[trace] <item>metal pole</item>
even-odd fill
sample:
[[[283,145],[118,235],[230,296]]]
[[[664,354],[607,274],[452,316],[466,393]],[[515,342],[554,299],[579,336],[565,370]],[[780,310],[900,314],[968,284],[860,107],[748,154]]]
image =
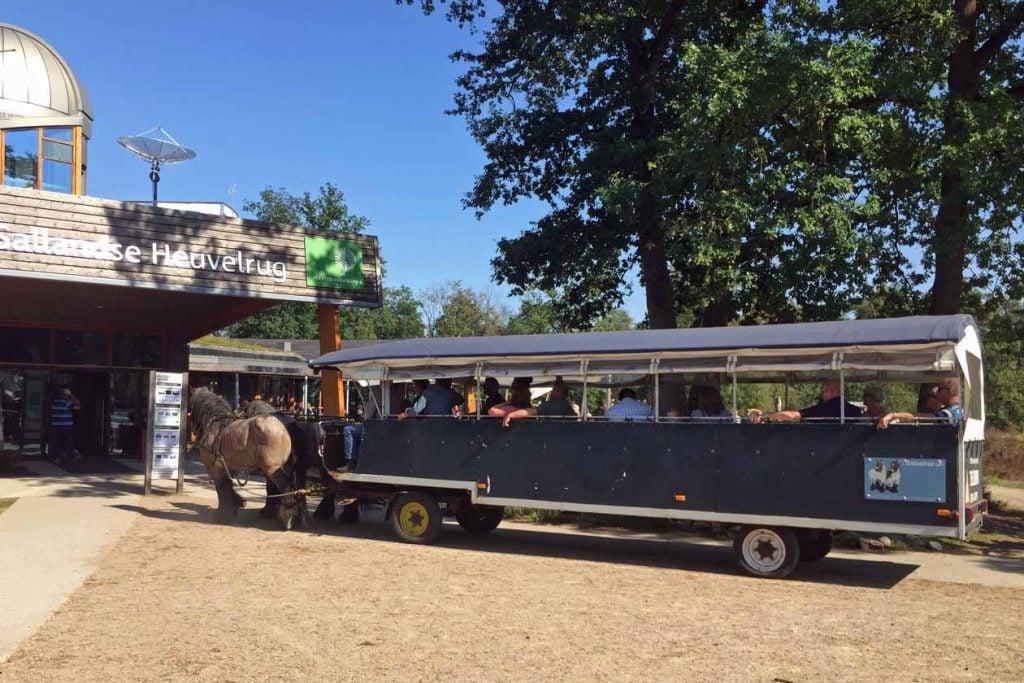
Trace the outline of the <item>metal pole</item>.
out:
[[[840,423],[845,425],[845,387],[844,372],[840,366],[839,372],[840,394]]]
[[[176,485],[176,495],[183,495],[184,487],[185,461],[188,450],[188,431],[187,422],[189,391],[188,371],[182,373],[181,394],[181,400],[179,414],[180,418],[179,427],[179,440],[178,473]]]
[[[153,186],[153,205],[157,207],[158,199],[158,183],[160,179],[160,175],[159,172],[160,166],[158,161],[153,161],[150,174],[150,178]]]
[[[154,425],[156,417],[155,402],[155,393],[157,372],[152,370],[148,374],[149,381],[148,394],[148,402],[145,443],[143,450],[143,456],[145,460],[144,491],[144,495],[151,495],[152,479]]]
[[[659,359],[652,359],[652,366],[654,382],[654,421],[658,423],[660,412],[660,393],[659,370]]]
[[[309,415],[308,406],[308,402],[309,384],[308,377],[303,376],[303,388],[302,407],[302,411],[303,417],[307,417]]]
[[[235,371],[234,376],[234,409],[237,410],[240,405],[240,384],[239,373]]]
[[[587,360],[581,360],[581,372],[583,376],[582,402],[581,411],[581,421],[586,422],[587,420],[588,409],[587,392]]]

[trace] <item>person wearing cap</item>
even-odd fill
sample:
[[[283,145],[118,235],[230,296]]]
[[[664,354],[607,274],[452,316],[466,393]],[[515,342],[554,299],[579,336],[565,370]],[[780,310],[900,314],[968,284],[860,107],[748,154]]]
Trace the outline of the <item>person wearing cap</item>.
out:
[[[879,385],[869,385],[864,388],[862,398],[865,408],[865,417],[876,419],[880,418],[886,414],[884,388]]]
[[[901,422],[917,422],[920,417],[937,418],[944,423],[957,423],[964,419],[963,410],[959,403],[959,380],[955,377],[947,377],[931,388],[929,394],[933,396],[941,406],[936,412],[928,412],[915,414],[907,413],[888,413],[880,418],[877,425],[878,429],[886,429],[889,424]]]

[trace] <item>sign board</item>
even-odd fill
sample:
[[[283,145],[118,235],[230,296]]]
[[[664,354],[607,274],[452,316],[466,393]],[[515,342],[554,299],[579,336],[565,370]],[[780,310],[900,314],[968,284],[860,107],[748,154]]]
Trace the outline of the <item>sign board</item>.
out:
[[[0,186],[0,273],[24,277],[96,283],[115,286],[153,288],[238,297],[310,302],[363,307],[379,307],[381,295],[378,241],[375,237],[356,233],[327,233],[295,225],[277,224],[177,210],[163,207]]]
[[[151,371],[150,376],[150,395],[147,433],[145,494],[149,494],[153,480],[173,480],[177,481],[176,492],[182,493],[187,407],[187,381],[186,374]]]
[[[346,290],[360,290],[364,287],[362,246],[352,241],[310,236],[304,238],[305,246],[305,270],[307,286]]]
[[[863,458],[864,478],[864,495],[866,499],[896,501],[945,503],[946,498],[946,461],[942,459],[918,458],[890,458],[877,456]]]

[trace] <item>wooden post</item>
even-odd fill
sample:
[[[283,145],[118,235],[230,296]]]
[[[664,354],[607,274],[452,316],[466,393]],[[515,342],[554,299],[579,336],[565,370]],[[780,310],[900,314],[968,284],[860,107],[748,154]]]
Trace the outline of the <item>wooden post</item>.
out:
[[[320,385],[323,414],[327,416],[342,416],[346,415],[342,384],[342,377],[340,372],[334,369],[324,368],[321,372],[321,380]],[[337,305],[318,304],[318,318],[320,349],[321,355],[341,349],[341,341],[339,311]]]

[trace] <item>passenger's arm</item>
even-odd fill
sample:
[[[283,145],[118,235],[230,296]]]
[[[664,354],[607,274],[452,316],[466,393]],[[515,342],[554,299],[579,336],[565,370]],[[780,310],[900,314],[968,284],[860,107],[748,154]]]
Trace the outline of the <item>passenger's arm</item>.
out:
[[[918,416],[914,414],[903,412],[890,412],[880,418],[877,423],[877,429],[884,430],[892,423],[907,422],[916,423]]]
[[[502,423],[502,427],[508,427],[511,420],[534,416],[537,414],[537,409],[533,407],[527,408],[520,408],[512,411],[505,414]]]
[[[752,420],[757,423],[770,422],[797,422],[801,420],[801,415],[799,411],[780,411],[762,415],[755,415]]]

